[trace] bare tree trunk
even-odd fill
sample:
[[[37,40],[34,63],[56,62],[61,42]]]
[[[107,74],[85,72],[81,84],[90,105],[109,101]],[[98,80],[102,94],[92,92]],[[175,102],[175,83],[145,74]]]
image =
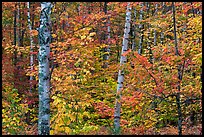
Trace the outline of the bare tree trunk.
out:
[[[41,2],[41,9],[40,22],[40,26],[38,30],[39,32],[39,42],[40,46],[38,60],[39,58],[39,85],[38,89],[39,95],[39,107],[38,126],[38,134],[41,135],[49,135],[50,129],[50,79],[49,64],[50,48],[51,36],[50,31],[51,33],[51,22],[50,17],[52,6],[51,2]]]
[[[110,45],[110,20],[108,15],[105,25],[107,28],[107,30],[104,37],[105,41],[105,44],[107,44],[107,47],[105,47],[104,52],[105,52],[104,57],[103,57],[105,61],[107,61],[109,58],[110,48],[109,43]],[[104,12],[107,16],[107,2],[104,2]],[[109,63],[105,62],[104,67],[107,68],[108,66],[108,64]]]
[[[139,38],[140,36],[139,41],[138,54],[142,55],[140,54],[142,54],[142,50],[143,36],[144,36],[143,33],[143,28],[144,28],[143,24],[140,23],[139,27],[140,31],[140,35]],[[144,4],[143,3],[139,4],[141,5],[140,16],[140,20],[144,19],[143,18],[143,8]]]
[[[24,27],[24,21],[23,23],[24,19],[25,16],[24,15],[24,10],[22,10],[22,14],[21,12],[22,16],[21,27],[20,31],[21,29],[20,42],[20,46],[23,46],[23,43],[25,31],[26,29]],[[23,8],[21,9],[25,9],[26,8],[26,4],[24,1],[23,6]]]
[[[32,5],[32,15],[31,22],[32,20],[31,28],[34,29],[35,19],[35,11],[34,13],[35,5],[34,6],[35,2],[33,2]]]
[[[132,46],[131,47],[134,52],[136,48],[135,37],[136,37],[135,34],[135,29],[136,15],[136,10],[134,7],[134,13],[133,11],[134,18],[133,16],[132,30]]]
[[[123,41],[121,54],[120,61],[120,65],[121,67],[118,74],[118,80],[116,96],[116,100],[114,116],[114,130],[115,134],[119,134],[120,132],[120,118],[121,102],[121,98],[122,94],[121,94],[123,86],[124,78],[124,71],[123,67],[125,66],[123,66],[127,61],[127,57],[122,55],[124,54],[123,53],[127,51],[128,47],[128,42],[130,29],[131,15],[131,9],[130,4],[129,2],[127,6],[126,17],[126,21],[125,25]]]
[[[163,46],[164,37],[164,34],[162,30],[161,35],[160,41]],[[162,14],[164,14],[164,10],[165,2],[162,2]]]
[[[17,13],[16,8],[17,10],[17,4],[15,4],[14,17],[14,40],[13,44],[16,46],[17,46],[16,42],[17,32]],[[14,50],[14,56],[13,63],[14,61],[14,66],[16,66],[17,54],[16,47]]]
[[[17,35],[18,39],[17,37],[18,42],[18,46],[20,46],[20,38],[21,34],[20,27],[20,15],[21,17],[20,12],[20,2],[18,2],[17,14],[17,18],[18,24],[17,22],[18,34]]]
[[[147,47],[149,50],[149,61],[152,65],[153,64],[153,60],[154,60],[152,51],[152,47],[150,43],[150,24],[148,24],[148,30],[147,43]],[[147,15],[149,19],[150,13],[150,4],[151,3],[147,2]],[[156,31],[154,31],[154,33],[155,35]],[[154,40],[156,36],[154,35]]]
[[[17,73],[18,75],[16,67],[17,63],[17,48],[18,44],[17,46],[17,40],[18,36],[17,29],[18,25],[17,27],[18,23],[17,24],[18,19],[17,21],[18,15],[18,11],[17,13],[18,8],[18,4],[17,1],[15,5],[14,16],[14,44],[15,46],[13,59],[14,69],[13,73],[14,77],[14,88],[17,88],[16,81],[15,79],[17,78]]]
[[[30,33],[30,51],[31,53],[30,58],[30,62],[31,72],[33,72],[33,67],[34,63],[33,65],[34,59],[34,57],[32,53],[33,53],[33,42],[34,44],[32,35],[31,31],[32,29],[31,22],[30,17],[31,19],[30,12],[30,4],[31,3],[27,2],[28,14],[28,26]],[[30,76],[30,92],[32,92],[32,84],[33,76]]]
[[[181,107],[180,92],[180,81],[178,84],[178,92],[176,98],[177,107],[178,111],[178,134],[181,135],[182,135],[182,112]],[[174,2],[172,2],[173,17],[174,33],[174,38],[175,50],[175,54],[178,56],[180,56],[179,53],[177,41],[176,28],[175,12],[175,9]],[[182,76],[181,65],[178,65],[178,78],[181,82],[182,79]]]

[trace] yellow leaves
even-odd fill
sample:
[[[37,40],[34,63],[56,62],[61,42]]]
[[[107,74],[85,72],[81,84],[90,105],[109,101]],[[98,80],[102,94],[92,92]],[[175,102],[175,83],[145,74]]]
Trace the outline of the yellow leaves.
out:
[[[88,117],[89,119],[91,117],[89,113],[87,112],[83,112],[83,115]]]
[[[54,107],[55,106],[60,102],[62,101],[58,98],[56,98],[53,103]]]
[[[62,98],[55,96],[53,96],[52,99],[54,99],[53,104],[53,105],[59,109],[61,110],[59,112],[63,113],[65,110],[64,110],[66,103]]]
[[[93,32],[89,34],[89,37],[96,35],[96,34],[97,33]]]
[[[58,36],[56,34],[52,34],[52,37],[55,38]]]
[[[80,107],[77,105],[75,105],[75,108],[78,109]]]
[[[200,54],[195,55],[192,60],[193,61],[194,61],[198,64],[202,64],[202,53],[198,53]]]
[[[54,135],[54,130],[50,130],[50,135]]]
[[[93,28],[90,27],[88,27],[86,28],[83,29],[89,31]]]
[[[68,134],[72,131],[69,127],[65,127],[65,132]]]
[[[28,72],[27,71],[26,76],[36,76],[36,72]]]
[[[104,48],[108,46],[106,44],[102,44],[101,43],[100,48]]]
[[[52,99],[56,99],[57,97],[58,96],[53,96]]]
[[[16,118],[16,117],[14,117],[13,119],[15,122]]]
[[[64,65],[67,63],[63,61],[62,60],[61,64]]]
[[[64,127],[58,126],[57,126],[56,130],[59,132],[64,132]]]
[[[83,40],[87,37],[84,35],[82,37],[81,35],[81,40]]]
[[[52,79],[57,80],[55,81],[61,82],[63,80],[57,77],[52,77]]]
[[[60,134],[64,132],[67,134],[69,134],[73,131],[68,127],[55,126],[57,127],[53,130],[50,130],[50,135],[51,135],[59,134],[60,132]]]
[[[97,34],[94,32],[93,32],[89,34],[88,37],[86,36],[88,35],[82,35],[80,36],[81,40],[87,39],[85,38],[89,39],[93,39],[91,37]],[[82,43],[82,45],[83,45],[83,44]]]
[[[72,108],[72,104],[68,104],[68,107],[71,108]]]
[[[69,117],[71,121],[75,121],[76,117],[74,115],[70,114],[68,114],[68,118]]]

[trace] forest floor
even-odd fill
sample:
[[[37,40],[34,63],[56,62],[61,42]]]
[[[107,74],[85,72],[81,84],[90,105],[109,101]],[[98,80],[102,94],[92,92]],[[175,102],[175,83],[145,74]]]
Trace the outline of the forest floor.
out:
[[[126,129],[122,131],[122,135],[178,135],[178,128],[174,126],[166,126],[168,127],[159,128],[161,129],[152,128],[145,130],[142,128]],[[191,127],[183,126],[182,125],[183,130],[182,131],[182,135],[202,135],[202,124],[196,124],[198,125],[189,126]],[[109,135],[111,134],[109,129],[105,127],[101,127],[103,128],[100,128],[100,130],[96,132],[91,132],[87,134],[91,135]]]
[[[132,128],[124,129],[122,131],[122,135],[178,135],[178,128],[175,126],[169,126],[171,125],[157,129],[158,128],[150,128],[146,130],[145,131],[143,127]],[[199,124],[191,126],[187,126],[183,125],[182,128],[182,135],[202,135],[202,123],[199,123]],[[111,135],[111,132],[109,128],[107,127],[101,127],[99,130],[95,131],[91,131],[87,133],[79,133],[79,135]],[[37,124],[33,127],[34,129],[30,131],[32,132],[27,132],[27,134],[37,135]],[[62,134],[60,135],[64,135],[66,134]]]

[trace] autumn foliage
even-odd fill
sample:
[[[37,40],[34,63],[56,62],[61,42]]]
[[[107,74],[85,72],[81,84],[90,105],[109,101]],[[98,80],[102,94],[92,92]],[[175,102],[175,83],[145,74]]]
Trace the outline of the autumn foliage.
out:
[[[135,10],[136,16],[135,21],[131,21],[131,26],[135,26],[135,37],[130,36],[128,45],[129,49],[121,55],[122,41],[123,37],[127,2],[107,2],[107,13],[104,13],[104,2],[53,2],[51,18],[52,26],[51,30],[52,38],[50,46],[51,50],[50,55],[50,71],[53,66],[53,71],[51,77],[51,103],[50,135],[63,134],[67,135],[78,134],[113,134],[114,107],[115,103],[118,71],[121,67],[124,69],[124,80],[122,92],[121,128],[124,135],[128,132],[132,134],[146,134],[151,129],[158,131],[164,127],[177,127],[178,117],[176,99],[178,91],[181,96],[182,123],[184,128],[202,123],[202,106],[201,102],[202,94],[202,83],[201,79],[202,75],[202,2],[175,2],[177,35],[178,40],[179,56],[175,55],[175,43],[174,39],[171,2],[149,2],[145,2],[143,7],[139,6],[141,2],[130,2],[132,9],[132,19]],[[31,32],[28,27],[28,9],[25,2],[3,2],[2,5],[2,134],[9,134],[13,135],[22,134],[37,134],[38,106],[38,53],[39,45],[37,28],[39,27],[40,7],[40,2],[30,2],[30,11],[32,26]],[[138,44],[140,40],[140,35],[143,35],[142,50],[142,54],[138,54]],[[127,62],[122,66],[119,65],[120,56],[127,56]],[[33,51],[30,51],[30,37],[31,33],[34,41],[34,46]],[[33,69],[30,68],[30,55],[34,56]],[[178,79],[178,67],[181,66],[182,80]],[[136,49],[132,51],[131,47],[133,40],[136,44]],[[139,19],[141,7],[143,10],[143,20]],[[108,29],[110,25],[110,39],[107,39]],[[109,59],[104,61],[104,55],[109,55]],[[138,27],[143,24],[142,32]],[[29,76],[33,76],[33,80],[29,80]],[[105,50],[109,47],[111,52]],[[156,42],[154,39],[156,33]],[[180,90],[177,89],[180,84]],[[103,66],[108,63],[107,67]]]

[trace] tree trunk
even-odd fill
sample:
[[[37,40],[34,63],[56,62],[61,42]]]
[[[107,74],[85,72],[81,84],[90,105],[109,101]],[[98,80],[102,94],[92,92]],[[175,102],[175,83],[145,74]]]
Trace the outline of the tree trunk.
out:
[[[21,17],[20,12],[20,2],[18,2],[17,15],[17,21],[18,21],[17,25],[18,31],[17,38],[18,42],[18,46],[20,46],[20,38],[21,34],[20,25],[20,15]]]
[[[32,29],[31,22],[30,17],[31,19],[30,12],[30,4],[31,3],[27,2],[28,14],[28,26],[30,33],[30,52],[32,53],[33,51],[33,42],[34,44],[32,35],[31,31]],[[34,59],[33,54],[31,54],[30,57],[30,62],[31,72],[33,72],[33,63]],[[30,76],[30,92],[32,92],[32,83],[31,83],[33,79],[33,76]]]
[[[153,64],[153,60],[154,60],[153,56],[152,47],[150,43],[150,24],[148,24],[148,30],[147,43],[147,47],[149,50],[149,61],[152,65]],[[151,3],[147,2],[147,15],[149,19],[150,13],[150,4]],[[156,32],[154,29],[154,34],[155,34],[156,34]],[[154,35],[154,36],[154,40],[156,36]]]
[[[17,32],[17,13],[16,8],[17,10],[17,4],[15,4],[14,17],[14,40],[13,44],[16,46],[17,46],[16,42]],[[17,54],[16,48],[17,49],[16,47],[14,50],[14,56],[13,60],[14,66],[16,66]]]
[[[120,69],[118,75],[118,80],[116,96],[116,100],[114,116],[114,126],[115,134],[119,134],[120,132],[120,116],[121,102],[121,98],[122,94],[121,94],[123,86],[124,78],[124,71],[122,67],[123,67],[123,66],[127,61],[127,57],[122,55],[124,54],[123,53],[127,51],[128,47],[128,42],[130,29],[131,15],[131,9],[130,4],[129,2],[127,6],[126,17],[126,21],[125,25],[123,41],[122,46],[122,48],[120,60]]]
[[[34,29],[35,19],[35,10],[34,12],[35,6],[35,2],[33,2],[32,5],[32,15],[31,22],[32,20],[31,28]]]
[[[142,52],[142,48],[143,38],[143,27],[144,29],[143,24],[140,23],[139,27],[140,31],[140,34],[139,38],[140,36],[139,41],[138,54],[140,54],[141,56]],[[144,6],[142,2],[141,4],[140,16],[140,20],[144,19],[143,18],[143,6]]]
[[[39,42],[40,46],[38,59],[39,61],[39,85],[38,89],[39,95],[39,107],[38,126],[38,134],[41,135],[49,135],[50,129],[50,96],[50,81],[49,62],[50,50],[51,34],[50,35],[51,27],[51,22],[50,17],[52,5],[51,2],[41,2],[41,7],[40,22],[40,26],[38,30],[39,32]]]
[[[135,45],[136,47],[135,38],[135,29],[136,15],[136,10],[134,7],[134,13],[133,11],[134,18],[133,16],[132,30],[132,44],[131,48],[134,52],[136,48]]]
[[[161,34],[160,41],[163,46],[164,37],[164,34],[162,30]],[[164,13],[165,9],[165,2],[162,2],[162,14],[166,14]]]
[[[110,48],[109,43],[110,45],[110,20],[108,15],[105,25],[107,28],[107,30],[104,37],[105,44],[107,44],[107,48],[106,46],[104,50],[105,51],[104,58],[103,56],[104,60],[108,60],[109,58]],[[107,16],[107,2],[104,2],[104,12]],[[108,63],[106,62],[105,61],[104,68],[107,68],[108,67]]]
[[[25,18],[24,14],[24,10],[22,10],[22,15],[21,27],[21,31],[20,42],[20,46],[23,46],[23,41],[26,28],[25,30],[24,26],[24,16]],[[23,8],[21,9],[25,9],[26,8],[26,4],[24,1],[23,6]]]
[[[182,114],[181,107],[180,92],[180,81],[178,84],[178,92],[176,97],[176,101],[178,112],[178,134],[181,135],[182,135]],[[174,39],[175,49],[175,53],[178,57],[179,55],[178,46],[177,42],[176,27],[175,13],[175,9],[174,2],[172,2],[173,17],[174,33],[174,37],[175,41]],[[182,79],[181,66],[181,65],[178,65],[178,78],[181,82]]]
[[[156,46],[156,41],[157,43],[156,39],[157,41],[156,37],[157,39],[157,33],[155,29],[154,32],[154,46]],[[156,8],[154,16],[157,15],[158,9],[158,4],[156,4]]]
[[[15,5],[14,16],[14,46],[15,44],[14,53],[13,61],[14,67],[14,73],[13,71],[14,77],[14,88],[17,88],[18,87],[16,83],[16,81],[18,73],[16,68],[18,67],[16,67],[17,63],[17,45],[18,47],[17,42],[18,34],[17,29],[18,25],[17,27],[18,23],[16,22],[18,22],[17,17],[18,19],[18,11],[17,13],[18,9],[18,4],[17,1]]]

